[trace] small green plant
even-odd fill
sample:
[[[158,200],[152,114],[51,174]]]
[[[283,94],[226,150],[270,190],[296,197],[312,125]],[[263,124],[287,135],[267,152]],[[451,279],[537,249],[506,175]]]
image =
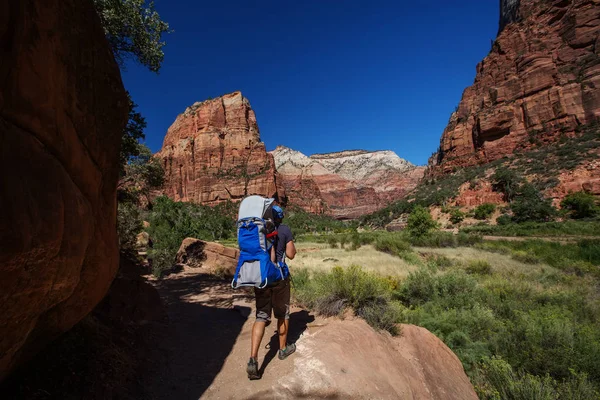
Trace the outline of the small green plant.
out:
[[[497,224],[502,226],[510,224],[512,221],[511,217],[507,214],[501,214],[496,220],[496,222]]]
[[[578,219],[595,217],[599,212],[600,208],[598,207],[596,198],[591,194],[582,191],[568,194],[561,202],[561,208],[568,210],[570,217],[574,219]]]
[[[474,213],[474,218],[479,220],[483,220],[487,219],[492,215],[496,208],[495,204],[489,203],[484,203],[475,208]]]
[[[471,274],[488,275],[490,274],[492,270],[489,262],[485,260],[471,260],[465,269],[467,273]]]
[[[417,237],[417,238],[425,236],[438,227],[437,223],[433,219],[428,209],[424,207],[420,206],[416,206],[410,214],[407,221],[407,230],[411,236]]]
[[[336,237],[334,236],[330,236],[327,241],[330,247],[331,248],[333,249],[338,248],[338,241]]]
[[[540,259],[534,255],[531,254],[525,251],[515,251],[512,255],[511,257],[516,260],[527,264],[536,264],[540,263]]]
[[[458,224],[463,221],[465,217],[465,213],[463,212],[459,209],[453,209],[450,213],[450,220],[452,224]]]

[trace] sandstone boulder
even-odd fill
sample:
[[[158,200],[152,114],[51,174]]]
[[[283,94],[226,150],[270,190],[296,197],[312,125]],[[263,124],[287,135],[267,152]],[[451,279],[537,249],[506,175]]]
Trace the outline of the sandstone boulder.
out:
[[[8,0],[0,3],[0,39],[2,51],[0,69],[0,133],[2,144],[0,151],[0,266],[0,381],[14,367],[88,314],[105,295],[117,271],[119,258],[116,224],[116,190],[119,168],[120,139],[127,115],[127,101],[118,69],[91,1],[69,0]]]
[[[186,238],[182,243],[176,256],[176,262],[179,264],[184,264],[190,267],[197,268],[201,268],[207,273],[211,274],[218,273],[233,277],[239,256],[239,250],[232,248],[226,247],[218,243],[208,242],[193,238]]]

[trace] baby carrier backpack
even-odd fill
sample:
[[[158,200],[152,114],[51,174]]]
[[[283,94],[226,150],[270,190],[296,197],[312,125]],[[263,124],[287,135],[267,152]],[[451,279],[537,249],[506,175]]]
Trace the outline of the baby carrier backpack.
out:
[[[231,284],[234,289],[243,286],[251,286],[263,288],[270,284],[286,278],[289,274],[284,262],[276,264],[271,261],[271,249],[277,237],[277,232],[273,221],[272,208],[274,199],[254,195],[244,198],[240,204],[237,223],[237,235],[240,254],[235,274]]]

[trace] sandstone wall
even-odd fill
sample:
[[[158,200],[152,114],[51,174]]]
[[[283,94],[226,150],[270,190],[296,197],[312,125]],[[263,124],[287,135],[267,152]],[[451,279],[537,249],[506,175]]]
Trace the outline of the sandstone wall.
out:
[[[502,0],[501,31],[490,53],[478,66],[474,84],[465,90],[457,111],[453,113],[441,139],[439,152],[433,163],[443,172],[450,172],[456,167],[472,165],[498,159],[519,149],[526,149],[533,143],[553,142],[562,135],[569,136],[581,125],[596,121],[600,115],[600,72],[600,1],[576,0],[572,1]]]
[[[90,311],[105,295],[118,269],[118,248],[116,228],[116,188],[118,176],[120,139],[127,115],[127,103],[118,67],[104,38],[104,32],[90,0],[7,0],[0,3],[0,138],[0,281],[0,381],[14,367],[59,334],[69,329]]]

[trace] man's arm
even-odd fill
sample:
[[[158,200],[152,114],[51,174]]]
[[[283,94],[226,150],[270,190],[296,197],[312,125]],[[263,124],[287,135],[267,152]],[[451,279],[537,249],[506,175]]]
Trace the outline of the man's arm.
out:
[[[289,241],[286,245],[286,257],[291,260],[294,259],[294,258],[296,254],[296,249],[293,241]]]

